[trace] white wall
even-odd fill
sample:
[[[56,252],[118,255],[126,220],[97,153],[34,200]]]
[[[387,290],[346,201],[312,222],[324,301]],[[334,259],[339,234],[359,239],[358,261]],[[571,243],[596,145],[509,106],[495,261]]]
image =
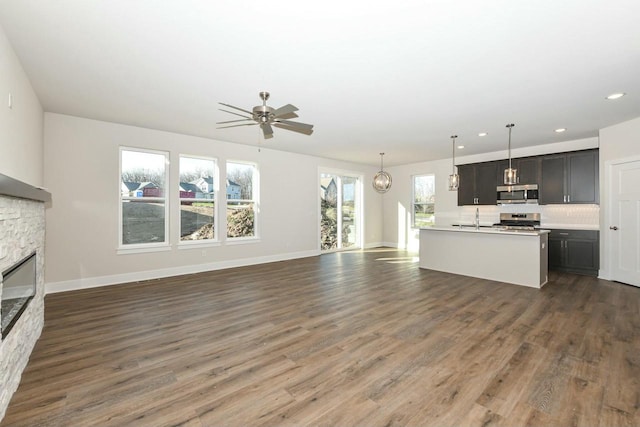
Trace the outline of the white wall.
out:
[[[612,163],[627,160],[640,160],[640,117],[632,120],[608,127],[600,130],[600,139],[601,143],[600,152],[600,200],[603,213],[601,216],[600,250],[601,254],[601,262],[600,277],[607,279],[610,278],[610,255],[609,257],[610,243],[609,236],[610,234],[609,227],[612,223],[609,216],[610,210],[608,193],[610,185],[609,167]]]
[[[377,169],[373,167],[278,151],[272,149],[228,143],[207,139],[50,113],[45,113],[45,185],[54,195],[52,207],[47,210],[46,280],[48,292],[108,284],[248,264],[319,254],[319,212],[318,169],[327,168],[362,173],[364,177],[364,242],[368,247],[381,242],[382,218],[380,211],[380,196],[372,189],[370,182]],[[118,255],[118,205],[119,201],[118,150],[120,145],[170,151],[172,165],[177,165],[179,153],[215,157],[223,166],[227,160],[243,160],[258,163],[260,174],[260,242],[193,249],[177,249],[177,235],[171,234],[171,250],[164,252]],[[171,168],[171,182],[177,182],[177,168]],[[170,223],[171,230],[176,230],[177,220]],[[263,144],[277,146],[277,141],[273,140]]]
[[[473,223],[476,207],[470,206],[457,207],[457,191],[448,191],[448,178],[452,171],[452,162],[450,158],[442,160],[391,167],[387,168],[393,179],[393,188],[384,197],[384,245],[414,250],[418,250],[418,231],[411,228],[412,175],[435,174],[436,190],[435,216],[437,225],[450,225],[454,223]],[[479,206],[480,222],[484,225],[490,225],[498,222],[500,212],[541,212],[542,222],[557,227],[579,225],[585,228],[597,228],[599,224],[599,207],[594,205],[541,206]],[[564,143],[555,143],[522,149],[512,150],[513,157],[521,157],[592,148],[598,147],[598,138],[588,138]],[[506,151],[456,158],[456,164],[463,164],[504,159],[507,155]]]
[[[42,186],[43,182],[43,110],[20,63],[6,37],[2,28],[0,28],[0,173],[22,181],[35,186]],[[8,107],[10,95],[12,99],[12,108]]]

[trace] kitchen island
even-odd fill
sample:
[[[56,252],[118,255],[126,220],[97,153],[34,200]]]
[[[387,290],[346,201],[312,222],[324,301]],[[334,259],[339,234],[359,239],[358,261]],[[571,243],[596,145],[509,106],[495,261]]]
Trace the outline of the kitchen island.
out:
[[[497,228],[460,226],[435,226],[420,228],[419,268],[429,269],[530,287],[541,288],[548,280],[548,230],[506,230]]]

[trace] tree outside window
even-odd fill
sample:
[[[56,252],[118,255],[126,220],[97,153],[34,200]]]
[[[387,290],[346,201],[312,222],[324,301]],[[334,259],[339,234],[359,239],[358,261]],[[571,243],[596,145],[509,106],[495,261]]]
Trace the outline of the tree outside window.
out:
[[[435,222],[435,175],[418,175],[413,177],[413,207],[412,211],[413,215],[413,227],[416,228],[433,225]]]
[[[227,238],[250,238],[257,236],[256,227],[257,205],[258,204],[257,191],[258,174],[256,165],[248,163],[232,162],[227,162],[226,194],[227,198]]]

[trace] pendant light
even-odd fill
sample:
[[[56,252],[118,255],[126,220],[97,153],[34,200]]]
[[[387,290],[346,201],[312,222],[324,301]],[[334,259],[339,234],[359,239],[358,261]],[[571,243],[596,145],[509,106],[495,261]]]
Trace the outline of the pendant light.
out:
[[[511,134],[512,128],[516,125],[512,124],[505,125],[509,129],[508,150],[508,154],[509,164],[508,168],[504,170],[504,185],[512,185],[517,184],[517,170],[512,168],[511,149]]]
[[[385,153],[380,153],[381,159],[381,167],[379,172],[374,176],[373,181],[373,186],[376,191],[380,193],[385,193],[391,188],[392,180],[391,175],[383,170],[383,157]]]
[[[456,172],[455,159],[455,147],[457,135],[451,135],[452,143],[452,173],[449,177],[449,191],[457,191],[459,187],[459,176]]]

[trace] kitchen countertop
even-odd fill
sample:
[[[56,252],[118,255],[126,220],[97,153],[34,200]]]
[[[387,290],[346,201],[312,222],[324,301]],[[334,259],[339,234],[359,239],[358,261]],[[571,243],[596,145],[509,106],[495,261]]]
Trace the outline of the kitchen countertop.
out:
[[[540,225],[540,228],[557,229],[581,230],[592,230],[599,231],[599,225],[577,224],[556,224],[544,223]]]
[[[474,225],[453,225],[451,226],[436,226],[422,227],[421,230],[446,231],[477,233],[497,234],[520,235],[525,235],[538,236],[542,234],[548,234],[549,230],[542,229],[538,230],[508,230],[499,228],[495,228],[491,226],[480,226],[477,230]]]

